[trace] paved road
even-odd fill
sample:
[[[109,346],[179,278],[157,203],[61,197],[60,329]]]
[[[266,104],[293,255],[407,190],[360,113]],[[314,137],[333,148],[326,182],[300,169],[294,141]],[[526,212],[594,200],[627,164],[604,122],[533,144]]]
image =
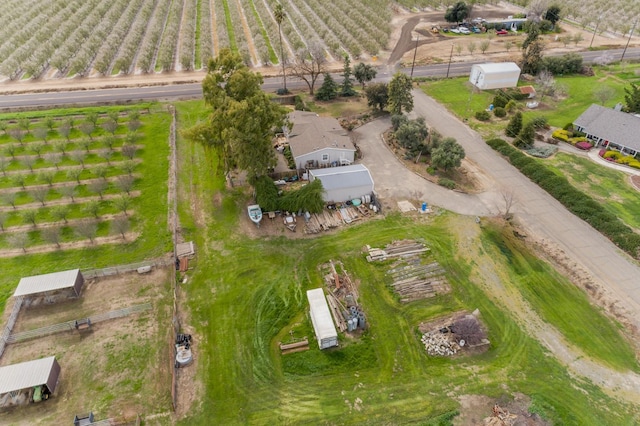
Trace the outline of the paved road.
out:
[[[114,103],[126,103],[145,100],[166,100],[197,99],[202,97],[201,83],[189,83],[187,84],[174,84],[158,86],[66,91],[41,93],[33,93],[6,95],[0,95],[0,111],[15,108],[34,108]],[[439,64],[415,67],[413,77],[436,77],[468,75],[473,64],[487,62],[477,61],[475,62],[460,62]],[[608,51],[615,60],[620,59],[623,49],[617,49],[606,51],[594,51],[578,52],[588,63]],[[378,75],[375,82],[388,82],[398,69],[392,66],[383,66],[378,68]],[[274,92],[281,87],[281,78],[266,78],[263,87],[265,91]],[[302,81],[291,78],[288,82],[288,87],[292,89],[303,89],[307,87]],[[631,48],[625,54],[625,59],[640,58],[640,48]],[[411,74],[411,68],[399,69],[406,74]],[[320,86],[323,81],[320,77],[316,87]],[[334,74],[334,78],[340,80],[339,74]]]
[[[363,153],[363,162],[371,170],[377,192],[383,197],[420,199],[461,214],[472,215],[496,214],[503,205],[502,194],[505,190],[513,192],[515,201],[512,211],[528,231],[559,246],[578,265],[591,274],[593,278],[612,294],[621,306],[636,314],[631,318],[640,329],[640,267],[632,261],[614,245],[591,227],[568,211],[556,200],[528,179],[491,149],[478,134],[456,118],[443,107],[419,90],[414,90],[414,115],[424,116],[427,122],[444,136],[454,137],[464,147],[468,159],[481,169],[479,173],[489,189],[478,195],[459,194],[430,183],[406,170],[381,140],[380,133],[390,126],[389,120],[379,120],[361,127],[358,131],[360,138],[358,144]]]

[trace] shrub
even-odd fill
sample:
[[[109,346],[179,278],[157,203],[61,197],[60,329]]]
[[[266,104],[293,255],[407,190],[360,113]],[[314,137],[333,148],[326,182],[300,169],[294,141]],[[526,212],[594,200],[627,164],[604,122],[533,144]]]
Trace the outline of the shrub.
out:
[[[535,116],[531,121],[532,124],[536,130],[544,129],[548,129],[549,127],[547,118],[543,116]]]
[[[499,108],[497,107],[503,108],[505,107],[509,100],[505,95],[503,92],[498,92],[494,97],[492,104],[494,105],[494,108]]]
[[[493,112],[495,116],[501,118],[506,116],[507,114],[506,109],[501,107],[497,107],[495,108],[494,108]]]
[[[475,118],[480,121],[488,121],[490,120],[490,116],[489,112],[483,110],[481,111],[477,111],[475,114]]]
[[[640,161],[636,160],[635,160],[628,162],[628,166],[635,168],[640,169]]]
[[[522,112],[517,112],[511,119],[507,126],[505,130],[506,135],[512,137],[516,137],[521,130],[523,125],[522,120]]]
[[[449,179],[445,178],[441,178],[438,180],[438,184],[448,189],[453,189],[456,187],[456,183],[453,181]]]
[[[508,112],[512,112],[517,106],[517,102],[514,100],[512,99],[506,104],[505,109]]]
[[[530,95],[522,93],[519,89],[515,88],[511,88],[503,90],[503,92],[507,99],[518,101],[518,100],[522,100],[526,99]]]
[[[575,146],[577,143],[586,142],[587,140],[586,138],[582,137],[571,137],[567,142]]]
[[[302,111],[306,111],[306,108],[304,102],[300,96],[298,95],[296,95],[294,99],[295,105],[295,110]]]
[[[617,160],[622,157],[622,154],[620,152],[611,150],[609,150],[604,153],[603,158],[607,159],[611,158],[615,160]]]
[[[600,149],[598,154],[600,157],[604,157],[604,155],[607,151],[606,148],[601,148],[603,149]]]
[[[576,148],[583,150],[589,150],[594,146],[589,142],[583,141],[585,142],[579,142],[575,144]]]
[[[616,161],[620,164],[629,164],[630,162],[635,160],[633,156],[628,155],[626,156],[622,156]]]
[[[579,55],[575,53],[570,53],[559,57],[557,56],[545,56],[542,61],[542,69],[549,71],[554,75],[573,74],[577,74],[582,70],[583,62],[583,58]]]
[[[571,137],[571,133],[567,131],[562,129],[557,129],[559,130],[555,130],[552,134],[552,138],[563,141],[568,142],[570,137]]]
[[[574,128],[573,125],[573,123],[569,122],[571,123],[568,123],[562,128],[567,131],[572,132]]]

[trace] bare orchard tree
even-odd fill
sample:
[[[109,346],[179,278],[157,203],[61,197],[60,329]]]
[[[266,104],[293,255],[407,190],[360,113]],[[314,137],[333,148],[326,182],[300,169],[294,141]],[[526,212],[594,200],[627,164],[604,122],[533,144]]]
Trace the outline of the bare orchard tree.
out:
[[[28,234],[24,233],[15,233],[17,234],[10,235],[8,239],[10,245],[16,248],[17,248],[21,249],[25,254],[26,252],[26,248],[29,242],[29,238]]]
[[[135,179],[132,175],[120,175],[117,179],[115,183],[115,184],[121,191],[126,193],[129,195],[133,186]]]
[[[44,157],[45,161],[55,166],[57,170],[59,165],[62,160],[62,154],[60,153],[54,152],[50,152],[44,155]]]
[[[541,21],[543,14],[547,11],[548,7],[548,0],[532,0],[529,4],[527,8],[527,18],[532,21],[537,23]]]
[[[57,248],[60,248],[61,234],[61,229],[58,227],[49,227],[42,229],[41,234],[43,240],[50,244],[55,244]]]
[[[113,233],[117,233],[121,235],[123,239],[126,239],[126,234],[129,230],[130,226],[130,222],[128,217],[124,215],[116,216],[111,223],[111,228]]]
[[[539,86],[538,91],[541,95],[541,101],[546,96],[554,96],[556,92],[557,87],[556,82],[552,73],[546,70],[542,70],[536,78],[536,82],[537,82]]]
[[[103,179],[98,179],[90,182],[88,185],[89,190],[94,193],[98,194],[101,200],[103,199],[103,195],[109,185],[109,182]]]
[[[291,74],[305,82],[309,89],[309,94],[313,96],[315,84],[319,76],[326,72],[327,60],[324,47],[318,40],[311,42],[307,47],[297,50],[295,57],[295,61],[290,65]]]
[[[74,229],[77,235],[81,237],[87,238],[91,243],[93,243],[97,233],[98,226],[97,222],[93,220],[86,219],[78,222],[74,225]]]
[[[4,233],[5,228],[5,224],[8,218],[8,214],[6,212],[2,211],[0,211],[0,228]]]
[[[119,197],[114,199],[113,202],[114,207],[121,211],[126,216],[128,215],[127,211],[131,204],[131,200],[130,196],[126,195],[122,195]]]
[[[78,185],[72,184],[67,185],[57,188],[57,191],[62,195],[71,199],[72,204],[73,203],[75,202],[75,198],[77,186]]]
[[[31,192],[30,190],[30,195],[36,200],[40,202],[42,206],[45,206],[45,202],[49,192],[49,188],[44,186],[37,186],[39,187],[35,187]]]
[[[11,205],[14,210],[16,209],[16,200],[18,193],[16,192],[7,192],[2,195],[2,199],[3,203],[5,203]]]

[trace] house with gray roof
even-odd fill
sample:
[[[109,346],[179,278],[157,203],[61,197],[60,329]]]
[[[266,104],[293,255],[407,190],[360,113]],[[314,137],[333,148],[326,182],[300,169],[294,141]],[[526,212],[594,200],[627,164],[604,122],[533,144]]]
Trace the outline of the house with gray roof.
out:
[[[354,161],[356,149],[347,131],[341,127],[336,119],[329,117],[320,117],[316,113],[301,111],[294,111],[289,114],[289,119],[293,124],[292,128],[287,137],[291,151],[298,169],[313,169],[327,167],[349,165]]]
[[[600,146],[619,151],[624,154],[640,158],[638,154],[640,151],[640,117],[614,109],[604,107],[599,105],[593,104],[581,115],[573,122],[576,129],[586,134],[587,138],[594,142],[595,146]]]

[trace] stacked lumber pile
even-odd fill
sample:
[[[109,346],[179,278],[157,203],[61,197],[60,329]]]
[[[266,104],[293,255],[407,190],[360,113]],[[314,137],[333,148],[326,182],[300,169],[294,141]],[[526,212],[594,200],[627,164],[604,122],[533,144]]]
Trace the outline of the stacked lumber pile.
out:
[[[280,343],[279,345],[282,355],[292,353],[298,352],[305,351],[309,349],[309,343],[307,337],[306,337],[301,340],[302,341],[286,344]]]
[[[367,257],[368,262],[386,260],[390,258],[401,257],[405,257],[414,256],[429,251],[429,249],[424,244],[411,240],[402,240],[398,241],[395,241],[388,245],[383,249],[377,248],[373,248],[368,245],[366,247],[369,254]]]
[[[402,302],[409,302],[425,298],[433,297],[437,295],[449,292],[450,288],[444,276],[445,271],[436,261],[425,265],[414,262],[391,269],[388,273],[393,277],[393,282],[391,286],[396,293],[400,295]]]
[[[326,209],[319,213],[311,214],[305,226],[305,233],[313,234],[339,227],[345,224],[348,224],[360,219],[359,209],[352,207],[342,207],[339,209],[334,209],[332,210]]]

